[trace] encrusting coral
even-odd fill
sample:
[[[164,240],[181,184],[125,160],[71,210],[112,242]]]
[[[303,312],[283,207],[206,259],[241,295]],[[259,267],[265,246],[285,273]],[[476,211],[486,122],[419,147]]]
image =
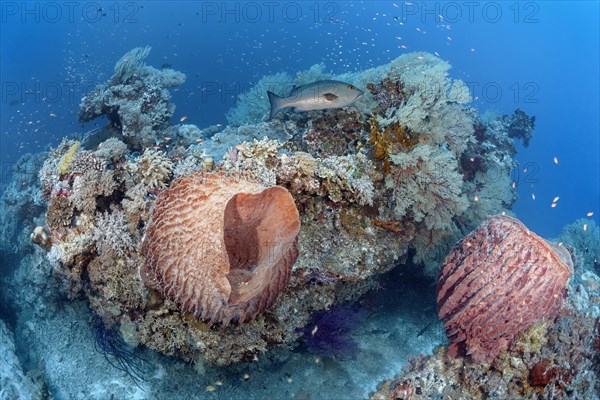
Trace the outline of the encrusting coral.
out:
[[[147,285],[160,291],[177,303],[183,311],[192,313],[198,319],[212,323],[219,322],[227,326],[231,321],[242,323],[250,320],[273,304],[290,279],[291,268],[298,254],[296,244],[300,222],[293,199],[285,189],[280,187],[267,188],[240,175],[213,174],[201,172],[177,180],[159,196],[154,207],[142,250],[146,257],[144,270]]]

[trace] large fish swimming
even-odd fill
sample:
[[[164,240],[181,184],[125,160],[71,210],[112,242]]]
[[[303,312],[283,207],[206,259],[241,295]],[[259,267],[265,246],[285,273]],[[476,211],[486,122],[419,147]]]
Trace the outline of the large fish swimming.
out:
[[[271,107],[269,118],[270,121],[281,109],[293,107],[295,112],[330,109],[344,107],[351,104],[362,96],[363,92],[352,85],[344,82],[331,80],[324,80],[293,88],[288,97],[281,97],[269,91],[267,91]]]

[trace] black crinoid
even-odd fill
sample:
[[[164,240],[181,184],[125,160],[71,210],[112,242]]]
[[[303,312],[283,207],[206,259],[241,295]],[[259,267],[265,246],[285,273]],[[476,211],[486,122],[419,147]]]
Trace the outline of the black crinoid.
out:
[[[323,356],[330,356],[340,360],[346,360],[354,357],[358,349],[358,345],[353,337],[353,329],[367,318],[365,310],[358,310],[351,306],[347,305],[337,305],[328,310],[324,310],[316,312],[307,326],[298,330],[304,333],[303,340],[309,352]]]
[[[126,373],[134,382],[142,391],[139,382],[143,381],[145,372],[143,363],[147,361],[133,352],[123,340],[115,325],[108,327],[105,325],[101,318],[96,315],[93,318],[93,326],[95,337],[95,350],[103,355],[104,357],[111,366]]]

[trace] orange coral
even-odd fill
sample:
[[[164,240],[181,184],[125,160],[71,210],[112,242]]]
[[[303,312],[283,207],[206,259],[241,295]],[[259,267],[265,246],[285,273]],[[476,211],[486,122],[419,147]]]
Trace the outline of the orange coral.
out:
[[[400,221],[388,221],[376,220],[372,223],[376,226],[382,227],[382,228],[390,230],[394,232],[401,232]]]
[[[415,146],[418,142],[418,136],[410,131],[406,126],[400,125],[398,121],[394,122],[381,131],[376,117],[372,115],[370,122],[370,132],[369,143],[374,144],[374,158],[383,162],[383,169],[385,173],[389,173],[391,169],[389,158],[391,154],[409,150]]]
[[[369,143],[374,144],[375,159],[382,160],[386,159],[389,155],[390,151],[389,144],[384,140],[383,133],[379,133],[379,125],[375,116],[372,116],[370,122],[370,134]]]
[[[265,188],[260,184],[244,176],[200,172],[177,180],[159,195],[152,213],[152,220],[146,232],[142,250],[146,257],[144,275],[146,285],[159,290],[168,298],[177,303],[183,312],[190,312],[198,319],[212,324],[218,321],[225,325],[233,321],[241,323],[251,320],[274,303],[280,291],[288,285],[292,266],[298,255],[296,244],[300,225],[298,212],[289,191],[281,187]]]

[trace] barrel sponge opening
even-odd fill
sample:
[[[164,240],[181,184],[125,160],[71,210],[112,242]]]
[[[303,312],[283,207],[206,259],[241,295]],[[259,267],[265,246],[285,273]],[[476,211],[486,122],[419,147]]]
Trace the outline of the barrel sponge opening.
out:
[[[245,176],[200,172],[176,181],[160,194],[156,202],[143,244],[143,251],[146,257],[144,276],[146,285],[160,291],[168,298],[177,303],[181,311],[191,313],[198,319],[211,324],[218,323],[225,325],[250,321],[273,304],[290,279],[292,266],[298,256],[297,239],[300,225],[299,216],[292,197],[284,187],[267,188]]]

